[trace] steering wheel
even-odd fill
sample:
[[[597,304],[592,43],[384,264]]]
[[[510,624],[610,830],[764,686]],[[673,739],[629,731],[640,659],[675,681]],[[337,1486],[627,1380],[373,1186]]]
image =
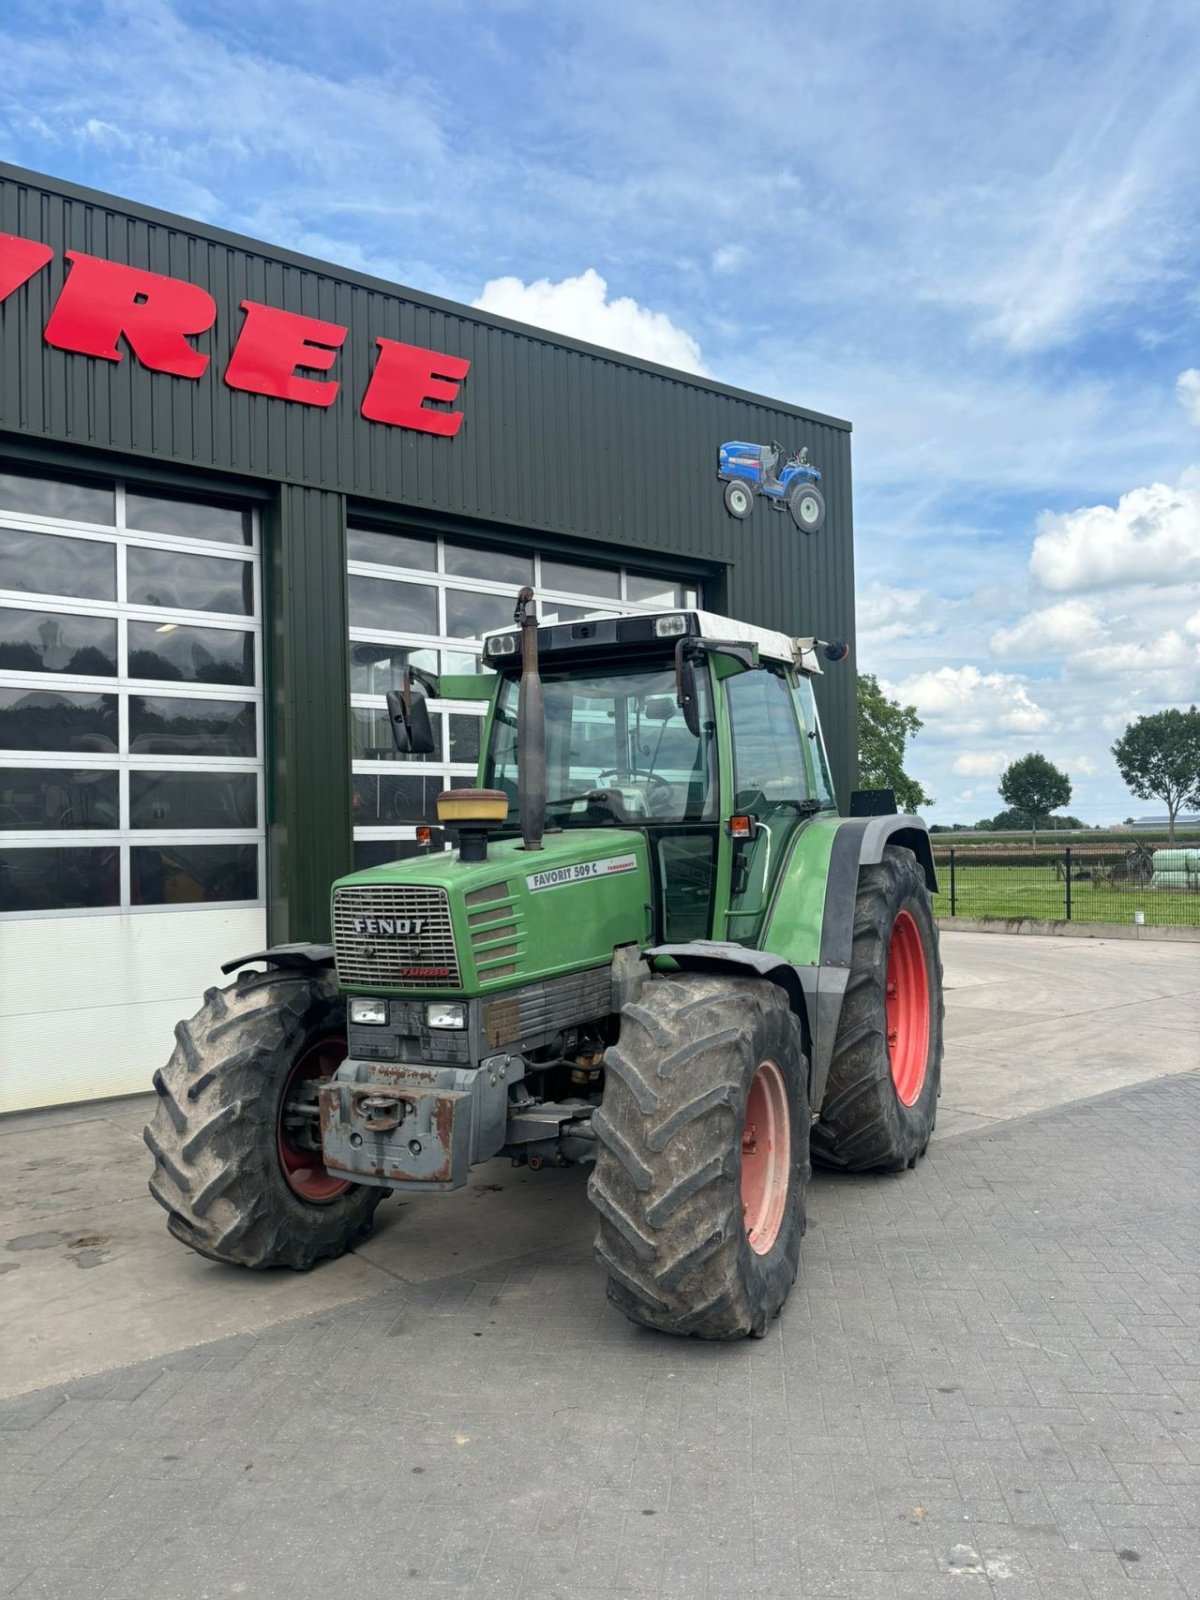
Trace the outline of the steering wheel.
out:
[[[610,777],[619,778],[623,776],[632,781],[645,781],[651,784],[657,784],[669,790],[672,786],[668,781],[655,772],[649,772],[644,774],[624,772],[623,769],[605,769],[597,775],[597,784],[602,784],[605,779]]]

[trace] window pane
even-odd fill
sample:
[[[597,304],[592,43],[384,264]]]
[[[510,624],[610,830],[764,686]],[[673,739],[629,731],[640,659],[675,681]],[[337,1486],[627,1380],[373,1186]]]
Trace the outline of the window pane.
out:
[[[614,599],[619,597],[619,571],[597,568],[542,559],[542,585],[544,589],[596,595]]]
[[[119,827],[118,773],[114,770],[85,771],[65,768],[0,768],[0,831],[16,830],[115,829]]]
[[[673,580],[629,572],[626,579],[627,589],[627,598],[630,602],[642,604],[658,604],[669,608],[681,605],[680,588]]]
[[[381,708],[351,708],[351,726],[352,760],[373,760],[438,761],[442,760],[443,717],[431,710],[430,722],[435,742],[435,751],[430,755],[399,755],[394,745],[387,711]]]
[[[375,866],[426,855],[432,851],[442,851],[445,847],[444,836],[440,830],[434,830],[432,844],[424,847],[411,839],[376,839],[354,840],[354,867],[356,871]]]
[[[811,678],[800,673],[795,692],[795,700],[802,727],[809,739],[814,761],[816,796],[825,806],[834,806],[836,803],[822,738],[819,718]]]
[[[764,821],[780,802],[802,800],[808,796],[807,774],[789,687],[782,677],[765,670],[748,671],[728,680],[726,690],[732,727],[735,805],[740,810],[753,811]]]
[[[0,689],[0,749],[32,751],[87,751],[116,753],[118,746],[117,696],[109,695],[28,689]]]
[[[349,560],[409,569],[433,571],[436,567],[436,545],[434,541],[407,536],[347,527],[347,547]]]
[[[449,724],[449,758],[452,762],[477,764],[479,758],[483,716],[450,714],[448,718]]]
[[[615,614],[598,605],[578,606],[556,601],[550,598],[540,601],[539,621],[546,623],[557,622],[575,622],[585,617],[594,618],[602,616],[610,616]]]
[[[145,495],[126,491],[126,525],[130,530],[156,532],[178,536],[238,544],[250,544],[252,535],[251,513],[245,509],[204,502]]]
[[[533,583],[533,558],[518,553],[494,549],[485,549],[456,545],[447,541],[444,546],[445,573],[452,575],[488,580],[499,583],[510,583],[518,587]]]
[[[116,553],[114,545],[93,540],[71,539],[44,533],[29,533],[0,527],[0,588],[18,592],[50,594],[111,601],[116,598]]]
[[[97,523],[109,526],[114,524],[114,494],[112,486],[87,485],[25,475],[0,473],[0,509],[81,522]]]
[[[443,652],[443,672],[448,675],[482,675],[481,657],[478,653],[465,651],[447,650]]]
[[[351,575],[348,580],[348,612],[351,626],[385,632],[434,634],[438,633],[436,590],[429,586]]]
[[[386,645],[353,640],[350,645],[350,684],[352,694],[385,694],[389,689],[401,689],[405,664],[437,673],[438,669],[438,651],[427,647],[416,648],[397,645]]]
[[[251,685],[254,681],[254,638],[250,632],[175,624],[158,625],[148,622],[129,622],[129,669],[131,677],[167,681]]]
[[[258,899],[258,847],[253,844],[181,844],[133,847],[130,851],[131,881],[131,901],[134,905],[195,903],[229,901],[252,901]]]
[[[0,669],[20,671],[67,673],[86,676],[116,677],[117,671],[117,625],[115,620],[0,607]]]
[[[253,757],[257,750],[255,707],[251,702],[132,695],[129,704],[130,754],[142,754],[230,757]]]
[[[253,578],[252,563],[163,550],[147,549],[130,545],[127,551],[128,599],[131,604],[151,605],[196,611],[207,611],[250,616],[253,612]]]
[[[448,589],[446,595],[447,634],[459,638],[478,638],[487,630],[512,625],[516,596],[487,594]]]
[[[411,824],[436,821],[436,797],[447,785],[441,773],[428,776],[408,776],[355,774],[353,778],[353,819],[356,826]]]
[[[257,824],[257,781],[254,773],[143,772],[134,770],[130,775],[130,823],[133,828],[190,829],[254,828]]]
[[[100,848],[39,847],[32,848],[13,847],[0,849],[0,912],[43,910],[67,910],[118,905],[120,892],[119,850],[114,845]]]

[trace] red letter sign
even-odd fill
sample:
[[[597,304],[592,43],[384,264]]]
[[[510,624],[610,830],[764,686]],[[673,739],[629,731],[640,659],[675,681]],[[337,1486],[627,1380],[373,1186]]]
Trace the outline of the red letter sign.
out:
[[[470,367],[469,361],[381,337],[376,340],[380,355],[362,403],[362,415],[371,420],[448,437],[454,436],[462,425],[462,411],[444,412],[429,409],[422,404],[426,400],[453,402]]]
[[[53,249],[45,244],[6,234],[0,234],[0,303],[29,279],[53,257]]]
[[[340,386],[337,381],[323,381],[295,375],[298,366],[327,372],[348,332],[345,327],[248,301],[241,302],[247,316],[225,372],[225,383],[234,388],[322,407],[331,406]]]
[[[194,349],[188,338],[208,331],[216,319],[216,304],[204,289],[167,276],[95,258],[74,250],[65,252],[73,265],[44,332],[47,342],[59,348],[119,362],[124,358],[118,342],[122,335],[137,358],[149,369],[195,379],[204,373],[210,358]]]

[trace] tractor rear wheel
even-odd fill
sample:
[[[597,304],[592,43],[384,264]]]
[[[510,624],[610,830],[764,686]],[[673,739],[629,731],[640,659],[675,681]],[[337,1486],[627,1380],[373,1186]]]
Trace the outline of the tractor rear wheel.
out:
[[[810,534],[817,532],[824,524],[826,512],[824,499],[820,490],[810,483],[801,483],[791,490],[788,503],[793,520],[800,531]]]
[[[812,1154],[817,1163],[850,1171],[905,1169],[923,1156],[934,1126],[943,1052],[942,972],[936,924],[924,873],[912,850],[888,845],[881,863],[861,869],[854,918],[851,966],[820,1118],[812,1130]]]
[[[168,1212],[168,1229],[175,1238],[210,1259],[255,1268],[282,1266],[304,1271],[322,1258],[340,1255],[371,1230],[373,1214],[385,1190],[352,1184],[326,1171],[321,1159],[315,1095],[316,1079],[331,1076],[345,1055],[345,1004],[331,975],[283,971],[242,972],[234,985],[208,991],[197,1016],[176,1026],[176,1050],[153,1079],[159,1102],[143,1138],[156,1160],[149,1191]]]
[[[607,1050],[604,1101],[592,1118],[599,1149],[588,1192],[600,1216],[596,1251],[608,1274],[608,1298],[631,1320],[665,1332],[722,1340],[761,1335],[779,1312],[796,1276],[809,1177],[807,1071],[800,1027],[782,990],[765,980],[693,974],[653,980],[622,1013],[619,1044]]]

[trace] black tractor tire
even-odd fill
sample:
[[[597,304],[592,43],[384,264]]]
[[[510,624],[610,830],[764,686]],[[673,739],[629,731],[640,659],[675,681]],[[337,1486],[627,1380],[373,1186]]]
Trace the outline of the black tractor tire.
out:
[[[371,1230],[375,1208],[386,1191],[376,1187],[348,1186],[321,1204],[300,1197],[287,1180],[278,1140],[282,1095],[296,1065],[313,1050],[345,1037],[345,1005],[331,973],[312,974],[283,970],[264,973],[244,971],[232,986],[208,989],[200,1012],[176,1026],[176,1046],[167,1065],[153,1076],[159,1103],[143,1137],[156,1161],[149,1192],[168,1212],[168,1229],[174,1237],[211,1260],[252,1268],[285,1267],[305,1271],[323,1258],[339,1256]]]
[[[826,510],[824,498],[820,490],[813,483],[803,483],[792,488],[789,494],[788,507],[797,528],[807,534],[817,533],[823,527],[826,516]],[[808,515],[804,514],[801,509],[803,502],[814,501],[817,509]]]
[[[807,1067],[799,1024],[782,989],[764,980],[720,975],[682,974],[652,980],[622,1013],[619,1043],[607,1050],[604,1100],[592,1119],[599,1146],[588,1193],[600,1217],[596,1252],[608,1275],[607,1297],[632,1321],[664,1332],[720,1341],[764,1334],[769,1321],[778,1315],[796,1277],[809,1173]],[[767,1222],[753,1247],[743,1212],[743,1170],[746,1160],[770,1163],[760,1217]],[[764,1091],[778,1113],[774,1126],[785,1131],[775,1142],[748,1130],[747,1107],[755,1082],[760,1110]]]
[[[743,479],[732,479],[726,483],[724,491],[724,501],[727,511],[738,520],[747,520],[753,513],[755,496],[753,486]]]
[[[925,1154],[935,1123],[942,1068],[944,1008],[938,930],[924,873],[913,852],[902,846],[886,846],[882,863],[861,868],[854,916],[851,967],[819,1120],[812,1127],[812,1156],[819,1165],[850,1171],[898,1171],[910,1168]],[[928,1027],[923,1069],[919,1083],[911,1070],[904,1098],[893,1072],[888,1013],[889,981],[894,984],[903,946],[911,950],[914,940],[920,943]],[[920,988],[918,973],[913,980],[914,992]]]

